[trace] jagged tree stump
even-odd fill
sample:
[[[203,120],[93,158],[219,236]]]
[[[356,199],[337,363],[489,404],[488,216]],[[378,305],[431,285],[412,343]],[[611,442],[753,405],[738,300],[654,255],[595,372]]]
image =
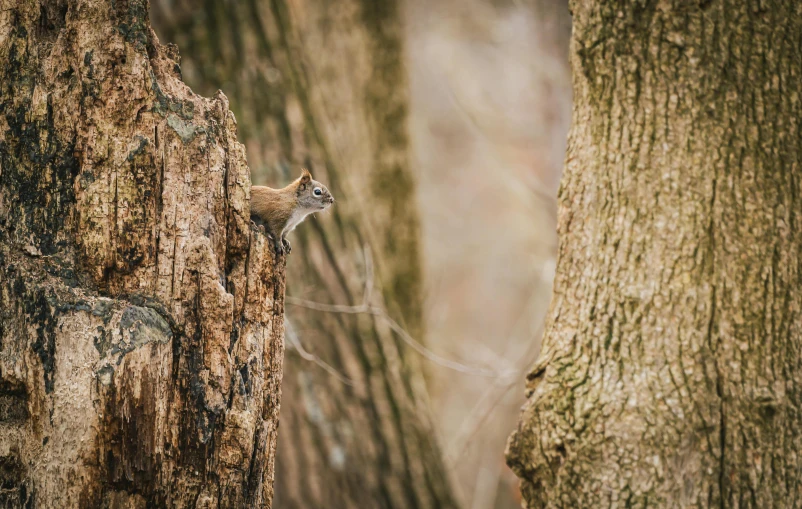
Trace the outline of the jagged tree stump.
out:
[[[359,305],[370,294],[370,304],[383,307],[410,335],[425,342],[423,251],[420,241],[421,220],[416,203],[416,171],[407,136],[409,101],[404,57],[403,2],[396,0],[302,0],[298,1],[272,0],[164,0],[154,1],[154,24],[164,38],[180,44],[186,76],[201,91],[224,87],[241,122],[242,133],[256,177],[272,185],[282,185],[297,177],[298,165],[308,165],[316,179],[326,183],[338,202],[328,213],[313,216],[292,233],[293,251],[288,261],[289,295],[321,303]],[[285,509],[335,508],[340,509],[444,509],[456,507],[447,469],[434,434],[424,378],[426,363],[383,318],[367,313],[324,313],[295,304],[288,308],[288,349],[281,434],[276,465],[276,506]],[[325,370],[300,353],[299,344],[334,368]],[[369,270],[366,253],[370,253],[375,271]]]
[[[0,505],[10,507],[270,507],[283,359],[284,260],[275,260],[265,237],[251,229],[249,218],[250,174],[226,97],[200,98],[181,82],[175,47],[161,45],[150,28],[145,0],[0,1],[0,279]]]

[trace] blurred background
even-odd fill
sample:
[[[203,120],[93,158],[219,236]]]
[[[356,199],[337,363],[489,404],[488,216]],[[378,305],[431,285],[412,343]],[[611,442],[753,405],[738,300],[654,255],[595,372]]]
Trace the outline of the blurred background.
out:
[[[503,461],[506,438],[516,425],[526,372],[537,356],[543,319],[549,303],[556,251],[556,197],[570,118],[571,103],[568,52],[570,17],[566,0],[403,0],[370,7],[350,1],[202,0],[151,0],[152,22],[162,42],[178,43],[184,80],[196,92],[209,97],[221,88],[231,101],[255,184],[283,185],[296,176],[298,163],[311,166],[315,177],[331,186],[340,210],[292,233],[299,238],[288,264],[288,295],[339,304],[358,305],[368,263],[358,241],[373,249],[381,301],[392,321],[386,340],[376,340],[379,361],[361,352],[365,337],[385,335],[380,320],[326,318],[288,305],[289,329],[276,483],[276,507],[307,507],[338,496],[328,507],[449,507],[506,509],[520,507],[517,480]],[[389,205],[360,198],[387,188],[363,183],[390,167],[394,199]],[[387,413],[394,415],[400,440],[390,440],[391,431],[374,431],[371,439],[358,440],[360,420],[382,423]],[[330,274],[341,272],[344,288],[321,295],[318,286],[335,287]],[[390,142],[382,139],[382,123],[389,118],[399,131]],[[375,492],[375,498],[340,495],[350,487]],[[372,109],[355,100],[366,92],[381,105]],[[400,235],[398,224],[384,232],[378,215],[405,225]],[[328,263],[304,252],[324,251],[340,261]],[[428,494],[409,495],[413,484],[426,483]],[[292,477],[319,475],[298,487]],[[301,442],[315,442],[296,461]],[[395,465],[393,450],[403,451],[404,461]],[[423,356],[407,340],[426,345]],[[375,372],[393,371],[378,383]],[[392,322],[404,328],[408,338],[393,329]],[[369,399],[388,399],[387,407]],[[410,479],[392,483],[392,476]]]
[[[427,341],[431,348],[471,365],[491,365],[497,372],[512,370],[513,376],[494,379],[465,375],[456,377],[447,370],[432,368],[430,389],[441,446],[464,508],[519,508],[517,480],[505,464],[503,453],[507,437],[515,426],[523,399],[523,378],[539,351],[540,329],[549,302],[554,268],[556,196],[570,118],[570,75],[567,61],[571,22],[566,1],[551,0],[516,1],[512,0],[407,0],[407,62],[411,84],[411,107],[410,127],[414,164],[418,174],[425,262]]]

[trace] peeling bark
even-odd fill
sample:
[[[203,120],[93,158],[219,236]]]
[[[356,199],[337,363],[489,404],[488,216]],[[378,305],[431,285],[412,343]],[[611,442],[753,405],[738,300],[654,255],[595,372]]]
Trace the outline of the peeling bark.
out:
[[[381,305],[417,339],[423,336],[419,219],[414,202],[416,185],[409,157],[406,74],[403,65],[403,34],[399,1],[246,0],[236,3],[187,1],[153,2],[164,38],[178,42],[185,50],[182,63],[188,80],[200,89],[225,88],[241,124],[255,178],[275,187],[295,178],[299,164],[308,165],[315,177],[328,185],[337,201],[330,214],[316,216],[293,231],[293,252],[288,258],[289,295],[323,303],[358,305],[363,302],[366,280],[365,245],[373,255],[375,273],[372,305]],[[300,343],[335,369],[339,378],[289,348],[276,479],[276,508],[447,508],[455,505],[439,449],[433,437],[420,359],[381,318],[373,315],[325,313],[293,305],[286,314]]]
[[[527,377],[527,401],[518,427],[508,443],[508,462],[521,479],[527,507],[801,507],[802,429],[801,363],[802,323],[800,208],[800,101],[802,5],[794,1],[745,2],[716,0],[701,2],[573,2],[574,28],[571,57],[574,74],[575,106],[566,167],[560,194],[560,253],[553,299],[540,360]]]
[[[175,46],[162,46],[150,28],[147,0],[0,1],[0,340],[0,503],[5,507],[271,507],[283,353],[284,261],[274,259],[266,238],[249,229],[250,176],[243,147],[236,140],[236,123],[222,92],[210,100],[196,95],[181,81]]]

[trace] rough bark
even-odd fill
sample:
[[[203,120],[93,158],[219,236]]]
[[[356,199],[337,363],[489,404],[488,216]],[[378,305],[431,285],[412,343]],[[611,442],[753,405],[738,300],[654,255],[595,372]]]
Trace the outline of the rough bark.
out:
[[[399,7],[396,1],[309,1],[249,0],[237,3],[186,1],[156,11],[163,20],[164,37],[185,47],[183,65],[188,80],[210,90],[219,86],[228,92],[245,134],[250,162],[263,173],[262,182],[281,186],[297,173],[298,164],[307,164],[315,177],[328,185],[337,200],[331,214],[304,223],[292,233],[293,250],[288,260],[289,294],[318,302],[358,305],[363,301],[366,273],[364,246],[373,254],[376,277],[372,303],[386,305],[390,315],[418,339],[423,334],[419,232],[414,181],[410,168],[406,127],[408,102]],[[399,508],[453,506],[446,475],[429,421],[419,359],[381,317],[367,314],[324,313],[293,306],[287,316],[301,343],[351,382],[350,386],[288,348],[288,363],[276,479],[276,507]]]
[[[802,337],[800,254],[800,101],[802,4],[789,0],[750,2],[715,0],[703,2],[573,2],[574,28],[571,57],[574,74],[575,106],[566,167],[560,194],[560,250],[553,300],[540,360],[528,375],[526,403],[519,427],[508,443],[508,461],[520,478],[528,507],[800,507],[802,443],[800,377]]]
[[[0,1],[0,322],[0,503],[5,507],[270,507],[283,356],[284,262],[274,259],[265,237],[249,230],[250,177],[243,147],[236,141],[236,123],[222,92],[210,100],[196,95],[181,82],[175,47],[160,45],[149,25],[147,0]]]

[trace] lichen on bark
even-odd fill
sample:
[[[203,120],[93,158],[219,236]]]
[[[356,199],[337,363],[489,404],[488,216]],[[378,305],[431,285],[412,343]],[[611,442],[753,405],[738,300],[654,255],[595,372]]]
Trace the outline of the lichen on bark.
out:
[[[249,218],[250,175],[242,145],[236,141],[236,122],[222,92],[210,99],[197,96],[181,82],[177,48],[161,45],[150,27],[147,0],[24,2],[0,0],[0,265],[0,502],[7,507],[270,507],[283,358],[284,262],[275,258],[264,236],[251,229]]]

